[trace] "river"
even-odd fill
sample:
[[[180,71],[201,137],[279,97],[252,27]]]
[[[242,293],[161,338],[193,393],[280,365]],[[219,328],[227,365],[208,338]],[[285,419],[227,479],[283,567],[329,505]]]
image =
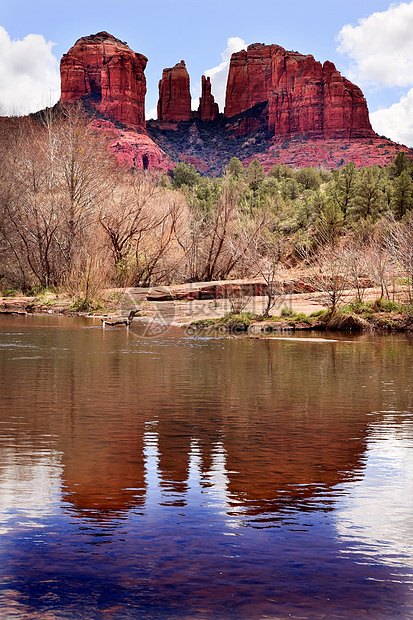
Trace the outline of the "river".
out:
[[[0,327],[0,618],[56,620],[169,619],[204,620],[413,618],[413,338],[406,335],[368,334],[266,338],[194,336],[174,328],[158,335],[133,326],[102,329],[100,322],[78,318],[2,315]]]

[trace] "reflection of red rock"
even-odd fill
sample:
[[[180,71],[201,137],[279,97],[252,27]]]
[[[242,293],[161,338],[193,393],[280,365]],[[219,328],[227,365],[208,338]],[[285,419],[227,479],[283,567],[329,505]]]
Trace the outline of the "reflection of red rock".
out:
[[[366,446],[367,424],[360,425],[360,437],[352,438],[353,421],[337,425],[335,420],[326,415],[318,418],[316,414],[308,420],[292,412],[277,415],[277,423],[268,427],[266,433],[255,437],[253,427],[248,426],[237,434],[228,435],[226,446],[227,450],[228,490],[233,501],[244,504],[248,512],[252,514],[274,510],[283,506],[292,505],[297,501],[314,498],[320,490],[325,491],[354,478],[355,472],[360,471]],[[311,504],[307,503],[307,508],[311,510]]]
[[[100,33],[79,39],[75,44],[61,60],[61,103],[68,103],[76,101],[88,95],[89,103],[105,116],[113,118],[128,125],[139,127],[145,127],[145,106],[146,83],[144,72],[147,61],[145,56],[135,53],[123,42],[105,32]]]
[[[67,448],[63,458],[65,473],[62,485],[63,499],[72,504],[77,511],[91,511],[96,514],[109,513],[122,513],[145,502],[146,488],[143,449],[142,429],[128,440],[124,439],[116,444],[111,439],[111,434],[115,436],[115,425],[110,425],[104,434],[105,440],[100,442],[91,429],[77,436],[76,441]]]
[[[202,88],[199,106],[198,111],[199,116],[201,120],[213,120],[217,117],[219,113],[219,109],[218,105],[215,101],[213,96],[211,92],[211,86],[210,77],[206,78],[203,74],[202,79]]]
[[[158,435],[159,467],[160,485],[164,490],[164,502],[173,505],[186,505],[186,494],[189,488],[188,481],[192,434],[192,428],[181,420],[168,419],[161,424],[162,432]]]
[[[290,52],[277,45],[254,44],[243,50],[232,55],[227,85],[225,112],[225,116],[230,117],[241,113],[262,102],[269,101],[269,113],[268,128],[277,136],[289,137],[298,134],[324,138],[348,138],[369,137],[375,135],[370,124],[366,102],[360,89],[339,74],[332,63],[326,62],[323,66],[310,55],[305,56],[295,52]]]
[[[162,78],[159,83],[158,120],[163,121],[185,121],[190,120],[192,116],[191,107],[190,82],[188,73],[186,69],[185,63],[182,59],[181,62],[176,64],[173,68],[167,68],[163,70]]]

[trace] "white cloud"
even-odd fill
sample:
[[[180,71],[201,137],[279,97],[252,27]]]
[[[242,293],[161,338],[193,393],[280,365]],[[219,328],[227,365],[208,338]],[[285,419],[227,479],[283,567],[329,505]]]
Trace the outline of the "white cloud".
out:
[[[222,61],[219,65],[205,71],[205,75],[211,79],[211,91],[222,112],[224,108],[225,102],[226,87],[230,58],[232,54],[241,50],[246,49],[247,45],[244,40],[239,37],[232,37],[227,40],[227,47],[225,51],[221,53]]]
[[[359,83],[377,83],[389,86],[408,86],[413,84],[413,2],[403,2],[397,5],[392,4],[387,11],[373,13],[369,17],[359,20],[358,26],[347,24],[341,30],[337,38],[340,44],[336,50],[349,56],[353,62],[350,72],[350,77]]]
[[[157,119],[157,107],[155,107],[150,110],[146,112],[146,120],[155,119]]]
[[[409,87],[413,86],[413,1],[391,4],[388,10],[374,13],[359,21],[357,25],[348,24],[343,27],[337,37],[339,44],[337,51],[349,56],[351,63],[349,74],[350,79],[364,86]],[[413,89],[388,108],[374,111],[370,116],[373,128],[379,134],[406,145],[413,146]]]
[[[0,104],[3,114],[23,114],[36,111],[48,105],[53,105],[60,98],[60,87],[59,64],[57,58],[53,55],[52,50],[54,43],[46,41],[42,35],[30,34],[21,40],[13,41],[5,29],[0,26]]]
[[[397,142],[413,147],[413,88],[404,96],[403,96],[399,102],[392,105],[386,109],[381,109],[370,114],[370,117],[373,128],[379,135],[384,135]]]
[[[363,480],[353,485],[349,486],[341,504],[334,513],[332,519],[341,538],[348,543],[343,553],[360,559],[360,554],[367,554],[371,563],[375,560],[381,564],[396,567],[413,567],[413,554],[411,542],[411,518],[413,491],[412,477],[406,474],[413,467],[413,457],[408,438],[404,433],[401,425],[396,429],[392,429],[396,416],[401,412],[393,412],[376,430],[377,434],[371,441],[367,456],[367,462]]]

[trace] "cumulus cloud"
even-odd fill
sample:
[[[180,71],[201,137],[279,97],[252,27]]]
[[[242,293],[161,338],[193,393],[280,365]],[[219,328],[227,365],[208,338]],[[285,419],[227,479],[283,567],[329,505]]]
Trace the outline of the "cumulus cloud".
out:
[[[404,96],[403,96],[400,101],[385,109],[381,109],[371,114],[370,117],[373,128],[379,135],[383,135],[408,146],[413,148],[413,88]]]
[[[53,55],[52,50],[54,43],[46,41],[42,35],[30,34],[21,40],[11,40],[6,30],[0,26],[0,104],[3,114],[23,114],[36,111],[48,105],[53,105],[60,97],[60,86],[59,67],[57,58]]]
[[[146,120],[157,119],[157,107],[155,107],[146,112]]]
[[[349,76],[352,80],[364,86],[409,87],[413,86],[413,1],[391,5],[387,11],[373,13],[369,17],[359,20],[357,25],[348,24],[343,27],[337,37],[339,44],[337,50],[341,53],[348,55],[351,60]],[[371,114],[371,119],[374,130],[378,133],[386,136],[397,142],[413,146],[413,90],[411,90],[389,108],[376,111]]]
[[[230,59],[232,54],[241,50],[246,49],[247,45],[244,40],[239,37],[230,37],[227,41],[227,47],[224,52],[221,53],[222,61],[219,65],[205,71],[205,75],[211,79],[211,90],[216,102],[217,102],[221,112],[224,109],[225,101],[226,86]]]
[[[413,84],[413,2],[403,2],[398,5],[391,5],[387,11],[374,13],[368,17],[360,20],[357,26],[348,24],[343,27],[337,37],[339,42],[338,51],[349,56],[353,63],[351,70],[355,79],[361,83],[377,83],[389,86],[407,86]]]

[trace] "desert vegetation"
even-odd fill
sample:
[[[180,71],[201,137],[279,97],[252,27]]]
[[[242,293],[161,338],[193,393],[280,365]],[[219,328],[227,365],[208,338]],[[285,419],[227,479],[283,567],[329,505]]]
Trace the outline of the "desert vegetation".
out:
[[[1,125],[0,214],[0,290],[18,289],[24,292],[53,288],[66,291],[79,301],[79,307],[89,307],[101,288],[135,286],[166,285],[188,282],[257,277],[265,282],[268,300],[264,313],[267,317],[276,300],[284,291],[280,270],[290,267],[304,269],[313,289],[320,292],[331,311],[344,302],[344,290],[353,289],[356,303],[363,305],[366,285],[379,287],[379,299],[395,300],[395,290],[403,291],[404,303],[413,303],[413,165],[403,151],[399,153],[390,167],[358,168],[351,162],[333,171],[310,168],[293,169],[284,165],[275,165],[266,173],[258,160],[253,160],[246,169],[238,159],[232,158],[221,175],[211,178],[202,176],[192,165],[181,162],[168,175],[156,170],[144,171],[121,166],[108,150],[109,139],[85,119],[77,106]]]

